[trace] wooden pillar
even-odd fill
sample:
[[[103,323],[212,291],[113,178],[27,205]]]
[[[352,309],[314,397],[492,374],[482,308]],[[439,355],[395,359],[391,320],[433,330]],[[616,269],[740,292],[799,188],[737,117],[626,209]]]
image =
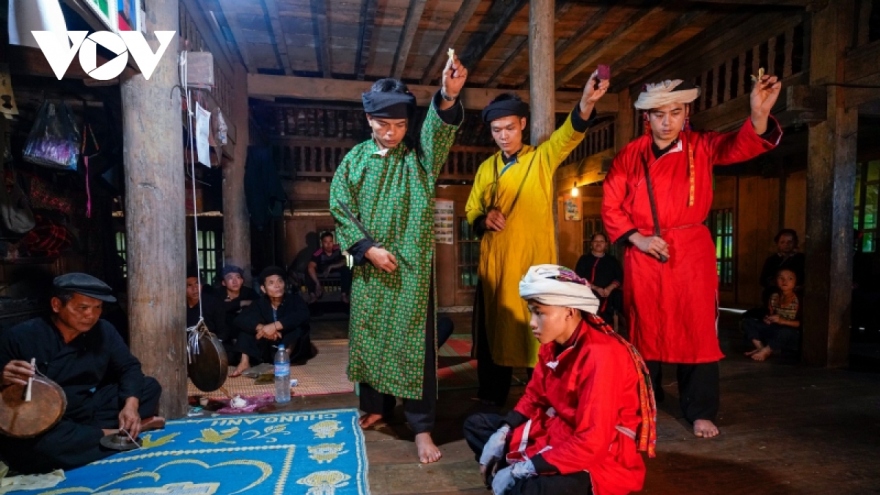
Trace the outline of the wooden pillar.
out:
[[[614,127],[615,131],[615,135],[614,142],[616,151],[619,151],[627,144],[640,134],[636,126],[636,122],[641,122],[641,116],[636,114],[633,104],[632,97],[629,89],[624,89],[618,95],[619,107]]]
[[[530,10],[529,38],[530,100],[530,119],[531,143],[535,146],[547,140],[554,130],[555,118],[555,46],[554,33],[555,11],[555,0],[534,0],[529,2]]]
[[[177,61],[179,49],[176,37],[161,58],[150,79],[137,75],[122,83],[124,159],[126,181],[125,208],[127,243],[128,308],[132,352],[141,360],[145,374],[155,377],[163,388],[159,412],[169,418],[184,417],[187,404],[187,382],[185,344],[185,229],[184,176],[181,103],[178,90],[173,87],[178,84]],[[156,30],[179,31],[178,0],[151,0],[147,6],[146,18],[147,38],[153,50],[158,46],[153,34]]]
[[[846,366],[848,357],[851,302],[854,186],[856,170],[856,136],[858,125],[858,109],[846,111],[843,101],[843,89],[830,85],[827,89],[827,120],[809,129],[807,183],[806,274],[804,313],[803,361],[808,364],[833,367]],[[842,80],[844,55],[853,33],[852,0],[828,2],[825,8],[813,14],[810,66],[810,84],[815,85]]]
[[[237,265],[244,269],[246,284],[251,282],[251,249],[249,217],[246,206],[244,186],[244,177],[249,139],[249,111],[247,91],[247,73],[243,66],[236,66],[234,73],[234,95],[232,99],[232,121],[236,131],[236,138],[233,161],[224,165],[223,176],[223,211],[225,263]]]

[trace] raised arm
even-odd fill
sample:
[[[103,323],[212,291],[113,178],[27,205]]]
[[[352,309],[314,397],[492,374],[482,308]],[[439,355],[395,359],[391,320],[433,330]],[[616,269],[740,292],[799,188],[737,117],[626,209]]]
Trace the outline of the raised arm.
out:
[[[463,120],[464,112],[460,99],[460,93],[467,78],[467,70],[460,62],[454,54],[448,59],[441,76],[442,83],[440,91],[436,93],[429,106],[428,112],[420,134],[420,144],[426,159],[422,165],[426,167],[426,171],[435,178],[439,175],[447,159],[449,151],[454,141],[457,129]]]

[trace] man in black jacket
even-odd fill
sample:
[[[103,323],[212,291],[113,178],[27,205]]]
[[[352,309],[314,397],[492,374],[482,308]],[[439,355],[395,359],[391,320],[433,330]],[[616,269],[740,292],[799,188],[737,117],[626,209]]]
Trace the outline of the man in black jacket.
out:
[[[15,384],[26,385],[29,378],[37,374],[46,376],[63,388],[67,399],[67,406],[60,423],[34,438],[25,439],[6,437],[0,438],[0,454],[14,470],[26,473],[46,472],[56,469],[71,469],[109,456],[114,452],[101,449],[99,441],[104,436],[124,430],[135,439],[141,431],[164,427],[164,419],[155,417],[162,388],[155,379],[143,375],[140,362],[131,353],[114,327],[106,321],[100,319],[103,302],[115,302],[111,288],[99,279],[83,273],[71,273],[54,278],[55,293],[51,300],[52,315],[28,320],[0,334],[0,368],[2,372],[1,388]]]

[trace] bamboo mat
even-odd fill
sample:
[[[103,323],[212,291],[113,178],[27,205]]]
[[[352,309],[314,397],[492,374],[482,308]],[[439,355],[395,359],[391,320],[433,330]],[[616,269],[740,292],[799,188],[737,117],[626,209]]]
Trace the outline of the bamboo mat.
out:
[[[348,362],[348,339],[343,339],[313,341],[314,345],[318,348],[319,354],[304,366],[291,366],[291,378],[298,380],[298,385],[292,388],[292,396],[300,396],[321,395],[353,392],[353,384],[348,381],[346,370]],[[232,395],[253,396],[259,396],[267,393],[274,394],[274,383],[255,385],[254,378],[241,376],[227,378],[224,388]],[[199,390],[189,380],[188,385],[188,395],[212,398],[227,398],[221,390],[206,393]],[[230,373],[235,369],[230,366]]]

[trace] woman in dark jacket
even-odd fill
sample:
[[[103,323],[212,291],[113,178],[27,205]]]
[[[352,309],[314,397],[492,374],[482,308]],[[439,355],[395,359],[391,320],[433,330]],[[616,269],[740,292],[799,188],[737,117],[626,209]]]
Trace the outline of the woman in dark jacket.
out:
[[[620,262],[613,256],[606,252],[608,247],[607,237],[601,233],[595,233],[591,239],[591,253],[581,256],[576,265],[575,273],[589,282],[594,293],[600,299],[600,306],[596,314],[602,318],[610,325],[614,325],[613,316],[616,311],[622,311],[622,295],[619,289],[623,279],[623,272]]]
[[[235,325],[239,328],[238,347],[243,356],[241,362],[231,376],[238,376],[250,366],[265,362],[272,363],[278,345],[283,343],[290,357],[291,364],[303,364],[317,354],[317,349],[310,343],[309,308],[298,294],[288,294],[285,290],[285,272],[281,267],[272,266],[263,270],[259,277],[262,296],[240,313],[234,320]]]

